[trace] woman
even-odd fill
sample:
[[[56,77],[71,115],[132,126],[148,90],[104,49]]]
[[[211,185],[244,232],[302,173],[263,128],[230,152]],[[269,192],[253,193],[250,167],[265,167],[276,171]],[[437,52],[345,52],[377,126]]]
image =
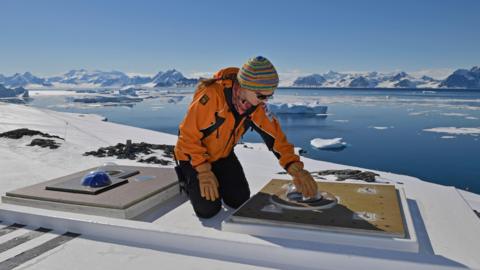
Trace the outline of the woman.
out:
[[[185,117],[179,127],[179,135],[175,150],[175,156],[179,163],[180,169],[185,179],[185,187],[197,217],[210,218],[221,210],[221,199],[227,205],[233,208],[237,208],[250,198],[250,190],[243,169],[233,150],[236,144],[249,127],[260,134],[268,147],[279,160],[280,165],[293,177],[293,181],[298,190],[308,197],[315,195],[317,191],[316,183],[308,172],[303,169],[303,164],[295,153],[293,145],[288,142],[276,118],[268,113],[264,102],[272,96],[279,83],[278,75],[274,67],[267,58],[259,56],[247,61],[241,68],[228,68],[218,71],[212,79],[201,80]]]

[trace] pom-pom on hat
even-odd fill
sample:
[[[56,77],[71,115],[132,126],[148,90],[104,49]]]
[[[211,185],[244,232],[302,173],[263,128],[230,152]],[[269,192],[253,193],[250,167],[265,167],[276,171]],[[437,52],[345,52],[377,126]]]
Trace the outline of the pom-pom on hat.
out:
[[[241,68],[237,75],[237,79],[241,87],[246,89],[258,91],[267,91],[274,90],[278,87],[279,79],[277,72],[275,68],[269,60],[262,56],[258,56],[248,60]]]

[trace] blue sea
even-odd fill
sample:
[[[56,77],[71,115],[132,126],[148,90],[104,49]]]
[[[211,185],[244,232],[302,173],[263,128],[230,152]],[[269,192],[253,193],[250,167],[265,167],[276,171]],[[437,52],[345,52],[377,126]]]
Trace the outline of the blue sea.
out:
[[[420,90],[412,89],[390,90],[328,89],[278,89],[274,100],[291,96],[319,101],[323,105],[328,106],[327,116],[315,115],[295,115],[281,114],[277,115],[288,138],[292,143],[306,151],[305,156],[315,159],[414,176],[426,181],[448,185],[480,194],[480,134],[451,134],[423,131],[427,129],[442,127],[471,128],[480,129],[480,91],[454,90]],[[132,107],[104,107],[84,108],[56,106],[66,103],[67,98],[63,96],[33,96],[32,106],[45,107],[59,111],[100,114],[107,117],[109,121],[175,134],[179,123],[182,119],[191,100],[190,95],[176,103],[170,103],[156,99],[149,99],[136,104]],[[313,138],[342,138],[348,146],[338,151],[317,150],[309,144]],[[260,142],[261,138],[253,132],[248,132],[243,139],[247,142]],[[193,91],[193,88],[174,91]]]

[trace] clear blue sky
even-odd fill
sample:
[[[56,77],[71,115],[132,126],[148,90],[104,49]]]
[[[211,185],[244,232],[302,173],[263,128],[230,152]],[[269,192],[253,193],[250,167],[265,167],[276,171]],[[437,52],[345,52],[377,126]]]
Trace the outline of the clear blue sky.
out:
[[[293,1],[193,1],[106,1],[0,0],[0,74],[10,75],[16,72],[30,71],[41,76],[63,73],[72,68],[114,70],[152,74],[170,68],[176,68],[187,75],[197,72],[210,72],[224,66],[238,66],[252,55],[263,55],[270,58],[280,72],[298,71],[303,73],[324,72],[329,70],[344,71],[385,71],[400,70],[413,71],[425,69],[468,68],[480,64],[480,0],[424,1],[419,0],[397,1],[358,1]]]

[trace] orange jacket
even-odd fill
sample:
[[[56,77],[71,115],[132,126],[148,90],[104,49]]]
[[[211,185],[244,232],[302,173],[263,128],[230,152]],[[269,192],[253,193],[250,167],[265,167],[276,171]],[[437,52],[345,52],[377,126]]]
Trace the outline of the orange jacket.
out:
[[[232,103],[232,79],[222,79],[206,87],[197,90],[189,107],[186,115],[179,127],[179,135],[175,150],[175,155],[178,160],[190,161],[192,166],[195,167],[206,162],[210,163],[228,156],[248,128],[252,128],[260,134],[269,148],[279,160],[280,165],[286,169],[290,164],[299,160],[299,156],[294,153],[293,145],[288,142],[277,119],[267,111],[266,106],[261,104],[250,109],[243,117],[236,112]],[[216,73],[215,77],[221,77],[223,73],[237,73],[239,68],[227,68]]]

